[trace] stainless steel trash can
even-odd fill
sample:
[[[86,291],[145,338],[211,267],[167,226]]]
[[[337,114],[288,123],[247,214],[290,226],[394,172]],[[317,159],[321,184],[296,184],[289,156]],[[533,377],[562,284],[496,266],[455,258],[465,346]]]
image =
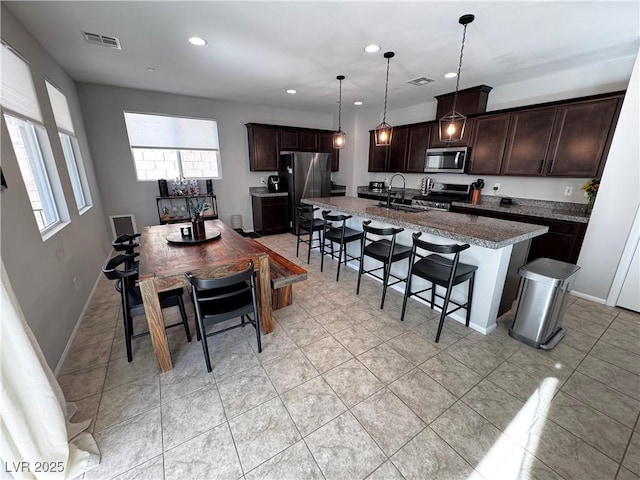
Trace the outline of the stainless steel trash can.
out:
[[[568,297],[580,267],[567,263],[547,258],[539,258],[519,268],[518,273],[524,280],[513,324],[509,331],[510,336],[534,348],[551,349],[555,347],[565,335],[566,331],[561,325]]]

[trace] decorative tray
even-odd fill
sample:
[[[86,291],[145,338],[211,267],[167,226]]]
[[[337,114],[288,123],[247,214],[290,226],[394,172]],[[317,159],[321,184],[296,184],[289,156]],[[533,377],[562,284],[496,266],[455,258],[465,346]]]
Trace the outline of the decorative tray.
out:
[[[221,236],[221,232],[218,230],[212,230],[207,232],[206,236],[202,239],[198,239],[192,236],[173,235],[173,236],[166,237],[167,242],[171,244],[178,244],[183,245],[194,244],[198,244],[210,241],[218,238]]]

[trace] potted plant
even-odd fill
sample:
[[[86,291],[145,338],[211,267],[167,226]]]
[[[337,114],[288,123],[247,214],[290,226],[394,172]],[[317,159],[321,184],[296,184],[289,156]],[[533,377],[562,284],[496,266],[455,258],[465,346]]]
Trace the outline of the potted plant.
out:
[[[592,211],[597,194],[599,187],[600,183],[600,179],[593,179],[587,182],[580,188],[585,191],[588,197],[588,202],[586,208],[586,213],[590,214]]]
[[[203,212],[209,209],[211,207],[202,199],[189,199],[189,208],[191,216],[194,237],[197,239],[201,239],[205,237],[205,229],[204,220],[202,217]]]

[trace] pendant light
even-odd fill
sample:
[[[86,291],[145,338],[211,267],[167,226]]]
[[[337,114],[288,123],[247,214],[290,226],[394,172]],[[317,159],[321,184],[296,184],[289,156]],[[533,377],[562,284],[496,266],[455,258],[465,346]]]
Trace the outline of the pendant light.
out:
[[[467,14],[459,17],[459,23],[464,26],[458,67],[456,85],[452,111],[439,120],[440,132],[440,141],[447,143],[453,143],[461,140],[463,136],[466,123],[466,116],[460,113],[456,110],[457,106],[457,102],[464,48],[466,37],[466,31],[468,24],[474,21],[475,17],[473,14]]]
[[[387,146],[391,144],[392,130],[392,126],[386,123],[386,115],[388,91],[389,67],[390,59],[395,56],[394,52],[386,52],[383,57],[387,59],[386,81],[385,88],[384,109],[382,123],[377,126],[375,130],[375,138],[376,146]]]
[[[346,135],[341,129],[341,114],[342,92],[342,82],[346,77],[343,75],[339,75],[336,77],[340,84],[339,95],[339,108],[338,129],[333,136],[333,146],[336,150],[345,147]]]

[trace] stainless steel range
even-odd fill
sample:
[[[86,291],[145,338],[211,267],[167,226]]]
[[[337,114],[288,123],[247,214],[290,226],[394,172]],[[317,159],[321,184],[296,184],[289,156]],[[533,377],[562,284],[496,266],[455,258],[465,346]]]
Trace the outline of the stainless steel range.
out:
[[[413,197],[411,204],[414,207],[428,210],[432,209],[448,211],[453,201],[468,201],[471,188],[470,184],[464,184],[442,183],[433,182],[431,190],[426,191],[425,195]]]

